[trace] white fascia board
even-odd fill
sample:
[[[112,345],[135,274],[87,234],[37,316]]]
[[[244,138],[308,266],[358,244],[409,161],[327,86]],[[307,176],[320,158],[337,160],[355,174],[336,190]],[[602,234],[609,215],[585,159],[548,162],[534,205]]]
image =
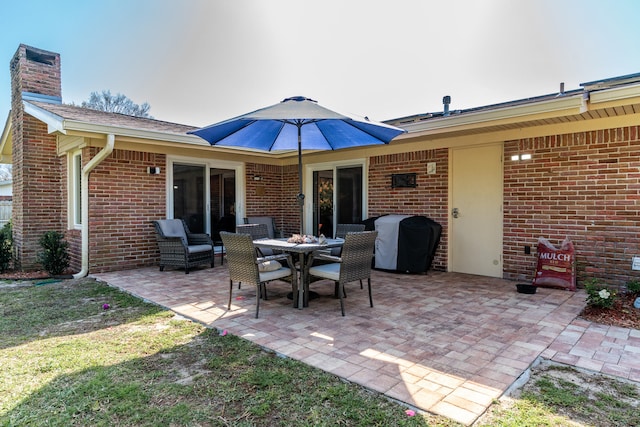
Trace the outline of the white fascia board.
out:
[[[157,131],[145,130],[133,128],[98,124],[84,122],[71,120],[64,120],[64,129],[67,131],[73,131],[94,133],[101,134],[113,134],[119,136],[159,141],[188,143],[195,145],[210,145],[203,140],[201,138],[185,134],[186,135]]]
[[[548,100],[482,111],[466,113],[459,115],[452,114],[451,116],[429,119],[422,122],[403,124],[402,127],[410,133],[404,135],[406,138],[411,133],[445,129],[468,125],[486,123],[509,119],[514,119],[532,115],[557,111],[565,111],[568,109],[576,109],[577,114],[581,105],[582,95],[564,96]],[[401,135],[396,139],[400,139],[404,136]]]
[[[64,119],[59,116],[34,105],[26,101],[23,100],[24,112],[47,124],[48,128],[48,133],[60,132],[61,133],[66,134],[66,131],[64,129]]]
[[[166,142],[188,144],[194,146],[212,148],[211,144],[198,136],[186,134],[178,134],[166,132],[145,130],[125,127],[121,127],[95,124],[77,121],[64,120],[64,129],[68,131],[85,132],[101,134],[113,134],[120,137],[127,137],[162,142]],[[237,147],[228,147],[218,146],[217,148],[229,153],[237,153],[238,151],[247,153],[274,156],[272,152],[247,148]],[[277,154],[287,154],[291,151],[282,151]],[[291,152],[298,152],[294,150]]]
[[[610,89],[600,90],[589,92],[589,100],[591,104],[620,100],[637,97],[640,97],[640,84],[635,84],[626,86],[616,87]]]
[[[4,149],[10,138],[12,130],[11,113],[11,111],[9,111],[5,125],[3,129],[2,134],[0,138],[0,160],[2,160],[2,153]]]

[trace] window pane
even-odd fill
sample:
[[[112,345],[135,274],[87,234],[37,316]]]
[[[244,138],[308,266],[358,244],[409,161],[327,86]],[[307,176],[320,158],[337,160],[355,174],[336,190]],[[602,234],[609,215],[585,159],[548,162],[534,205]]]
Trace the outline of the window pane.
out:
[[[363,196],[362,167],[358,166],[359,167],[339,168],[337,171],[337,205],[336,209],[337,223],[344,224],[358,223],[362,221],[363,208],[362,204]]]
[[[195,233],[204,233],[205,194],[204,192],[205,166],[200,166],[184,165],[174,164],[173,169],[173,184],[174,218],[179,219],[184,219],[188,225],[190,230]]]
[[[76,154],[73,158],[73,183],[74,187],[72,191],[73,191],[73,204],[74,214],[73,216],[75,225],[78,225],[82,224],[82,205],[81,201],[82,195],[81,185],[82,179],[82,158],[80,154]]]
[[[313,234],[317,236],[323,234],[327,237],[333,237],[333,216],[334,212],[333,205],[333,194],[334,190],[333,183],[333,170],[326,170],[324,171],[314,171],[313,175],[314,185],[313,204],[314,208],[313,215]]]

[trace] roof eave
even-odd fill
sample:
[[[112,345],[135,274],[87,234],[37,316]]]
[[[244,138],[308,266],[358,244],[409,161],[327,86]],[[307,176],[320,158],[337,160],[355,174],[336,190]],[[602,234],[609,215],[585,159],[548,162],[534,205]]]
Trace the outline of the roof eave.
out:
[[[12,163],[12,130],[11,111],[9,111],[0,139],[0,163]]]
[[[407,123],[402,126],[408,133],[400,136],[395,139],[400,139],[415,136],[415,133],[421,133],[472,126],[485,127],[480,125],[520,121],[524,118],[536,115],[547,114],[555,115],[572,110],[578,112],[582,104],[582,95],[573,95],[571,96],[560,96],[554,99],[488,110],[434,118],[414,123]]]
[[[59,132],[63,134],[67,134],[64,128],[64,119],[57,115],[39,107],[27,101],[23,100],[23,104],[24,112],[48,125],[48,133]]]
[[[589,100],[592,105],[610,102],[617,102],[633,98],[640,97],[640,83],[637,84],[621,86],[608,89],[593,91],[589,92]]]

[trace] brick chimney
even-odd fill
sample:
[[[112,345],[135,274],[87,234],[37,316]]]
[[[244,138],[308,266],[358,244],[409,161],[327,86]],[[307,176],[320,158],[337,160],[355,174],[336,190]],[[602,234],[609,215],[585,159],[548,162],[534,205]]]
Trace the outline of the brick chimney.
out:
[[[13,199],[12,222],[14,242],[15,267],[24,270],[40,269],[37,256],[41,251],[38,239],[47,231],[66,231],[66,223],[63,219],[66,202],[65,181],[63,174],[66,158],[58,158],[56,147],[57,140],[55,135],[49,134],[46,124],[25,113],[23,101],[40,101],[61,103],[61,78],[60,55],[21,44],[10,62],[11,88],[12,97],[11,104],[13,182]]]

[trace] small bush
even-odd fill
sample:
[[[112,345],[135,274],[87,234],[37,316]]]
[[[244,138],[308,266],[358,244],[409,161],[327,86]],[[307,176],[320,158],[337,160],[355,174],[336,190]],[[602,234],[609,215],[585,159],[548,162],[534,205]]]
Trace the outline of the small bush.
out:
[[[39,259],[46,271],[55,276],[63,273],[69,266],[68,244],[64,239],[63,234],[55,231],[46,232],[40,239],[39,242],[44,251],[39,254]]]
[[[12,227],[11,222],[7,222],[0,230],[0,272],[4,272],[8,270],[11,264],[12,259],[13,247]]]
[[[634,295],[636,295],[640,294],[640,280],[632,280],[626,283],[626,287],[627,293]]]
[[[587,293],[587,299],[586,301],[587,305],[594,307],[608,308],[612,307],[617,297],[617,290],[609,287],[598,282],[597,279],[588,279],[585,283],[585,289]]]

